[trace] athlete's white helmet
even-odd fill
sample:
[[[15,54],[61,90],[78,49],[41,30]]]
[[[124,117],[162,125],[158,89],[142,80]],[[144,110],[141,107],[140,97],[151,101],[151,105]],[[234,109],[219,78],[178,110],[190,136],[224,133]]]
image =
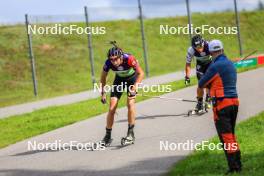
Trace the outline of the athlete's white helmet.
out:
[[[213,40],[209,42],[209,52],[213,52],[218,51],[223,49],[223,45],[221,41],[219,40]]]

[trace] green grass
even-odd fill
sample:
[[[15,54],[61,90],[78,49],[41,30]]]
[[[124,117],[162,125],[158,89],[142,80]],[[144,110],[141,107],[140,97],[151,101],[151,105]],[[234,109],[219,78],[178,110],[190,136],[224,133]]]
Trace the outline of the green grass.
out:
[[[63,35],[33,35],[33,46],[36,63],[39,96],[36,99],[33,95],[31,75],[27,47],[27,39],[25,33],[25,26],[21,25],[15,26],[0,26],[0,37],[0,107],[31,101],[62,95],[88,90],[92,88],[87,46],[87,36],[83,35],[71,35],[67,36]],[[189,45],[189,35],[159,35],[159,24],[166,24],[173,26],[185,26],[187,23],[187,17],[171,17],[167,18],[145,19],[145,25],[150,71],[151,76],[163,74],[171,72],[183,70],[184,66],[186,51]],[[126,52],[133,53],[138,59],[144,69],[144,65],[141,45],[139,21],[134,20],[119,20],[121,21],[101,22],[93,23],[92,26],[105,26],[107,31],[106,35],[101,35],[93,36],[93,45],[94,49],[96,78],[98,82],[100,72],[105,59],[106,52],[110,45],[106,43],[110,40],[117,40]],[[243,44],[243,48],[246,54],[256,49],[260,52],[264,52],[264,46],[262,42],[264,39],[264,11],[258,11],[254,12],[240,12],[241,26],[241,32]],[[205,24],[213,26],[235,26],[235,18],[233,13],[227,12],[222,13],[206,14],[196,13],[192,15],[192,21],[196,27]],[[224,42],[226,54],[231,58],[238,58],[238,47],[237,40],[235,35],[211,35],[205,34],[205,38],[209,39],[218,38]],[[75,23],[80,26],[84,26],[84,23]]]
[[[243,170],[241,175],[257,175],[262,176],[264,173],[264,153],[263,149],[264,143],[264,112],[263,112],[249,119],[238,124],[236,128],[236,133],[242,154],[242,158]],[[216,150],[212,151],[208,150],[202,151],[196,151],[185,159],[175,164],[175,165],[168,174],[169,176],[184,175],[223,175],[227,170],[227,165],[225,157],[223,151]],[[214,137],[211,142],[215,143],[219,143],[218,137]]]
[[[249,71],[255,69],[264,67],[264,65],[258,65],[254,66],[244,67],[237,69],[237,73],[239,73]]]

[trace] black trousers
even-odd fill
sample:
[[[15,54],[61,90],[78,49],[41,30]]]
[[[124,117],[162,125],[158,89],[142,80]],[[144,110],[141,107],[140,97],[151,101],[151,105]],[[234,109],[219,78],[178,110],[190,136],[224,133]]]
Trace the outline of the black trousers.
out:
[[[215,110],[216,115],[215,124],[219,138],[223,145],[223,147],[228,163],[229,169],[232,170],[241,170],[242,166],[241,161],[241,155],[240,151],[235,135],[235,128],[238,110],[238,106],[236,105],[231,105],[233,106],[228,106],[224,108],[219,111]]]

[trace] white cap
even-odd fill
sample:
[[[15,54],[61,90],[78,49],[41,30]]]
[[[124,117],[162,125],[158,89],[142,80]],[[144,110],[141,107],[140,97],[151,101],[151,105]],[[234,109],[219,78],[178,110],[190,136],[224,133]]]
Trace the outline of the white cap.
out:
[[[223,45],[221,41],[219,40],[213,40],[209,42],[209,52],[213,52],[218,51],[223,49]]]

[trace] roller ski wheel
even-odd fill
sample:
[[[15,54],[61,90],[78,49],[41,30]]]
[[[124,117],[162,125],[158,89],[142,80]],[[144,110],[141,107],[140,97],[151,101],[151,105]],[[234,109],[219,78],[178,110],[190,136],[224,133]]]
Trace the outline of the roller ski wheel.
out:
[[[135,140],[136,139],[131,136],[129,136],[121,138],[121,144],[122,146],[126,146],[129,145],[134,144]]]
[[[197,115],[199,116],[204,114],[208,112],[207,110],[198,110],[200,111],[194,110],[189,110],[187,114],[188,116]]]

